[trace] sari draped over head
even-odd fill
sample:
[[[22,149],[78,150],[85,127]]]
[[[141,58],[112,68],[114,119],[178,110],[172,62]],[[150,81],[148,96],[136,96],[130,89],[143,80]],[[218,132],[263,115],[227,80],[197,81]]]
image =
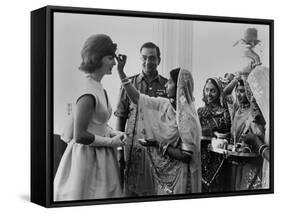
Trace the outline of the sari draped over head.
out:
[[[270,108],[269,110],[270,102],[270,96],[269,89],[270,91],[269,80],[269,68],[262,66],[257,66],[250,74],[248,77],[247,81],[258,106],[261,111],[266,123],[265,128],[265,143],[268,144],[270,143],[270,120],[269,116]],[[262,178],[263,188],[269,188],[269,162],[265,160],[264,159],[263,168],[263,173]]]
[[[195,107],[193,93],[194,85],[193,78],[190,72],[186,70],[181,69],[178,79],[177,98],[177,122],[180,136],[183,142],[183,145],[187,146],[186,150],[192,151],[193,155],[190,163],[190,167],[192,190],[195,192],[201,191],[201,154],[200,150],[201,134],[201,127],[198,115]]]
[[[264,140],[265,129],[264,125],[265,125],[263,116],[257,103],[253,96],[253,92],[249,83],[248,80],[243,80],[245,89],[245,92],[248,102],[240,103],[236,99],[237,105],[234,111],[231,130],[231,133],[235,142],[239,143],[243,143],[242,135],[249,133],[253,134],[257,136],[262,140]],[[259,155],[258,157],[252,158],[245,161],[237,161],[237,165],[232,165],[232,170],[235,183],[233,187],[235,191],[236,190],[261,189],[262,185],[263,179],[261,171],[262,167],[262,159]],[[251,150],[251,146],[249,149]]]
[[[214,77],[212,78],[208,78],[205,85],[203,89],[203,100],[206,106],[198,108],[198,113],[200,120],[202,130],[202,134],[205,136],[209,136],[213,137],[215,131],[222,133],[228,133],[230,129],[231,123],[230,115],[228,110],[224,104],[224,101],[222,95],[223,91],[223,87],[221,82],[219,78]],[[214,101],[210,103],[207,102],[207,99],[204,91],[205,91],[206,84],[207,84],[209,80],[212,80],[217,88],[219,93],[217,100]]]
[[[171,194],[190,193],[188,192],[196,193],[201,191],[201,161],[200,150],[201,128],[196,110],[194,105],[193,90],[193,79],[191,74],[188,70],[181,69],[178,77],[177,98],[177,110],[174,109],[168,99],[159,97],[156,98],[141,94],[138,104],[138,108],[139,118],[138,125],[141,129],[142,138],[158,140],[163,148],[170,146],[179,148],[192,154],[191,161],[187,163],[173,159],[161,151],[152,147],[147,148],[151,164],[152,175],[156,182],[166,193]]]
[[[237,98],[232,117],[232,123],[231,132],[233,136],[237,142],[241,140],[241,136],[249,132],[255,134],[261,138],[262,139],[264,139],[264,118],[257,102],[253,95],[253,93],[250,85],[248,81],[244,80],[243,81],[245,89],[245,93],[248,101],[248,103],[244,104],[239,104]]]
[[[203,100],[207,106],[207,101],[205,97],[206,96],[204,91],[205,89],[205,87],[207,83],[209,80],[213,80],[216,84],[216,86],[219,92],[219,98],[218,96],[219,102],[219,103],[222,107],[223,105],[223,97],[221,96],[223,92],[223,86],[221,81],[220,78],[214,77],[210,78],[209,77],[206,81],[205,85],[203,89]]]

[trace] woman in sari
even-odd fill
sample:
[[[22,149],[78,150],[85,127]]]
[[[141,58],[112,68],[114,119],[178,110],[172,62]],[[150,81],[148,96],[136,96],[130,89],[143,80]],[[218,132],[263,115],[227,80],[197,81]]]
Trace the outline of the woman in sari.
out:
[[[132,102],[138,106],[139,120],[138,125],[142,127],[142,138],[147,139],[139,142],[145,146],[150,158],[152,174],[155,182],[156,195],[169,194],[177,194],[196,193],[201,192],[201,170],[200,145],[201,129],[197,113],[194,106],[193,89],[193,78],[189,71],[182,69],[177,69],[171,72],[168,82],[166,86],[167,93],[170,99],[159,97],[155,98],[142,94],[133,87],[123,71],[126,61],[126,55],[120,55],[117,57],[119,75],[123,86]]]
[[[206,105],[203,107],[198,108],[198,113],[200,120],[200,121],[202,128],[202,135],[206,137],[215,137],[214,132],[216,131],[220,133],[228,133],[230,130],[231,125],[229,112],[228,111],[223,105],[223,101],[221,96],[223,88],[219,79],[217,78],[209,78],[207,80],[203,90],[203,101]]]
[[[231,123],[230,116],[228,109],[223,106],[222,94],[223,88],[221,83],[218,78],[208,78],[203,89],[203,100],[206,106],[198,108],[198,113],[200,120],[202,131],[203,138],[201,142],[201,150],[202,172],[202,191],[205,192],[226,191],[226,187],[225,178],[224,179],[225,170],[224,168],[223,173],[216,175],[216,171],[221,163],[223,157],[209,151],[208,147],[210,143],[210,139],[215,136],[215,132],[227,134],[230,132]]]
[[[238,104],[234,112],[232,121],[231,132],[232,138],[234,139],[234,143],[242,146],[237,151],[246,152],[259,152],[252,148],[247,144],[247,140],[243,139],[244,135],[248,134],[252,134],[259,138],[263,143],[265,134],[265,122],[259,108],[250,96],[252,94],[248,83],[242,80],[238,80],[235,90],[236,97]],[[239,191],[237,190],[260,189],[262,184],[261,177],[262,173],[262,159],[259,157],[252,157],[248,158],[241,158],[232,163],[232,190]],[[249,98],[251,101],[250,103]]]
[[[260,152],[258,153],[264,158],[262,172],[262,188],[267,189],[270,187],[270,141],[271,137],[270,132],[271,132],[270,127],[270,99],[269,101],[270,87],[269,68],[264,66],[257,66],[254,70],[253,69],[247,79],[247,81],[255,99],[258,106],[263,116],[266,123],[265,126],[265,137],[263,142],[257,135],[251,134],[247,134],[244,141],[257,149],[255,150]]]

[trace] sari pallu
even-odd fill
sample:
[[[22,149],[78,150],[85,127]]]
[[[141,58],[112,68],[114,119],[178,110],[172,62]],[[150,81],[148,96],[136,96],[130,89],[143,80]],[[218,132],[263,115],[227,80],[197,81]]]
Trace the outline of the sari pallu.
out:
[[[178,79],[177,98],[177,110],[174,109],[168,99],[158,97],[158,98],[149,97],[141,93],[138,105],[139,120],[137,125],[142,129],[141,134],[143,138],[157,140],[164,147],[170,146],[180,148],[181,150],[191,152],[192,156],[189,163],[179,161],[162,154],[154,148],[147,148],[150,160],[152,174],[157,184],[156,189],[157,194],[168,194],[193,193],[201,192],[201,164],[200,147],[201,129],[197,113],[194,106],[192,93],[193,91],[193,80],[190,72],[181,68]]]
[[[265,128],[265,143],[270,146],[270,138],[271,140],[270,131],[270,89],[269,82],[270,84],[269,68],[267,67],[261,66],[257,66],[250,74],[248,77],[247,82],[248,82],[254,97],[261,111],[266,123]],[[262,187],[266,189],[270,187],[270,176],[269,178],[270,170],[269,161],[265,160],[263,161],[262,180]]]
[[[234,139],[237,143],[243,142],[241,139],[242,135],[249,133],[256,135],[263,140],[265,135],[264,119],[255,101],[251,97],[252,92],[247,82],[245,82],[245,89],[247,97],[251,102],[244,104],[237,105],[237,108],[234,112],[232,121],[231,134]],[[242,158],[234,162],[236,163],[231,165],[233,178],[232,187],[235,191],[241,190],[256,189],[262,189],[262,171],[261,173],[262,165],[262,158],[259,156],[255,157],[242,160]],[[248,145],[251,152],[258,152],[256,151],[251,151],[251,145]]]

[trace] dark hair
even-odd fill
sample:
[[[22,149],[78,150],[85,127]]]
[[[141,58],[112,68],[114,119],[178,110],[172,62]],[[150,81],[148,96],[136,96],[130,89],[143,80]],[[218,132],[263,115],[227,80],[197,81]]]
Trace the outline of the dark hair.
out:
[[[205,88],[208,82],[210,81],[217,89],[218,93],[218,97],[216,101],[218,103],[221,105],[220,103],[220,99],[221,93],[220,88],[217,82],[212,78],[208,78],[206,81],[206,82],[203,88],[203,99],[202,99],[205,104],[207,104],[207,102],[205,92]]]
[[[147,42],[145,43],[141,46],[140,51],[141,52],[143,48],[155,48],[156,50],[157,56],[159,60],[160,61],[161,61],[160,52],[160,50],[158,46],[151,42]]]
[[[95,34],[97,35],[93,35],[87,39],[82,49],[81,53],[82,61],[79,67],[79,69],[86,73],[91,73],[102,66],[102,61],[101,61],[104,56],[114,56],[115,52],[117,48],[117,44],[113,43],[110,37],[104,34]]]
[[[169,72],[172,79],[175,84],[176,89],[177,88],[178,76],[179,76],[180,68],[177,68],[173,69]]]
[[[244,81],[241,79],[239,79],[237,83],[236,88],[239,86],[244,86]]]

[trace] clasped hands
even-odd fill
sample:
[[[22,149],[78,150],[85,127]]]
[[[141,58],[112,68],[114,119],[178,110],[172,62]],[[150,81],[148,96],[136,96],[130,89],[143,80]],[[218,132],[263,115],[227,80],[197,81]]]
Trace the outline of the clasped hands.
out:
[[[112,143],[111,141],[112,146],[116,147],[120,147],[125,145],[126,144],[127,136],[124,132],[118,131],[114,130],[116,131],[111,132],[109,138],[110,136]]]

